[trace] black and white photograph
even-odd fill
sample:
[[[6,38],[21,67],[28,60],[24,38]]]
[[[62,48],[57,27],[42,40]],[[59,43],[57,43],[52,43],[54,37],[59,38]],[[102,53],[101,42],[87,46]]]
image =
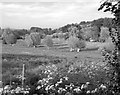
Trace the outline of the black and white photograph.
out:
[[[0,95],[120,95],[120,0],[1,0],[0,3]]]

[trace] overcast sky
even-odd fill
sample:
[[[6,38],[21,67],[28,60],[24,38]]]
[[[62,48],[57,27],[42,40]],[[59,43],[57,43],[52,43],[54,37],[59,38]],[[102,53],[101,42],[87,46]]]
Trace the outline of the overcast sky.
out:
[[[21,1],[21,0],[17,2],[14,0],[9,0],[9,2],[6,0],[6,2],[3,0],[4,1],[0,3],[0,10],[1,26],[2,28],[6,27],[15,28],[25,28],[29,29],[32,26],[36,26],[44,28],[57,28],[63,26],[67,24],[75,23],[79,23],[82,21],[89,21],[103,17],[111,17],[113,16],[109,13],[105,13],[102,11],[98,11],[98,9],[101,3],[100,2],[101,0],[63,0],[29,0],[29,2],[25,0],[23,1]],[[37,2],[34,2],[35,1]]]

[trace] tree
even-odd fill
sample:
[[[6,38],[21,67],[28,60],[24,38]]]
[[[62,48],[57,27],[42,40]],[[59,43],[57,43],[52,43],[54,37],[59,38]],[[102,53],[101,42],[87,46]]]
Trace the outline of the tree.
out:
[[[112,20],[114,19],[110,18],[104,18],[103,22],[103,26],[109,28],[113,27]]]
[[[1,28],[0,29],[0,37],[1,37],[3,32]]]
[[[112,69],[112,73],[110,73],[111,75],[111,79],[109,83],[109,91],[115,92],[114,93],[114,95],[119,95],[120,93],[120,1],[118,0],[105,0],[101,5],[99,9],[97,10],[103,10],[101,9],[105,8],[104,11],[104,12],[108,12],[108,11],[112,13],[114,16],[114,17],[113,21],[116,27],[115,27],[117,31],[115,32],[117,33],[114,33],[110,28],[110,36],[112,39],[113,44],[114,42],[115,47],[114,51],[110,54],[107,54],[107,56],[105,56],[106,60],[110,65]],[[115,35],[113,34],[117,34]]]
[[[100,37],[100,41],[105,42],[109,37],[109,29],[106,27],[101,27]]]
[[[51,36],[49,35],[48,35],[43,39],[43,43],[47,46],[48,49],[53,46],[53,41]]]
[[[17,42],[17,38],[15,34],[14,36],[13,30],[9,28],[7,28],[3,30],[2,39],[3,37],[3,43],[6,44],[15,44]]]
[[[90,31],[91,38],[97,41],[99,40],[100,35],[100,31],[97,26],[93,26],[92,28],[91,26],[91,33]]]
[[[81,49],[86,47],[85,41],[81,40],[80,40],[75,36],[71,36],[70,38],[69,36],[68,42],[68,46],[72,49]]]

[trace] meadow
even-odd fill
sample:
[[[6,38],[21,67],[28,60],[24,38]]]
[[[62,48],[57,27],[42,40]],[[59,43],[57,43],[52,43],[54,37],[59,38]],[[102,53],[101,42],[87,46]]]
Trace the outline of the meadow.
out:
[[[68,47],[67,44],[63,43],[59,44],[58,40],[55,42],[53,47],[49,49],[43,46],[40,46],[36,48],[31,47],[27,47],[20,41],[15,45],[14,46],[8,45],[2,45],[2,67],[3,79],[4,85],[11,85],[9,84],[15,85],[15,83],[20,86],[21,86],[21,77],[22,67],[24,63],[25,65],[25,84],[23,85],[26,85],[30,87],[35,86],[36,88],[40,86],[44,88],[48,86],[54,85],[58,83],[61,80],[63,80],[56,89],[58,90],[60,88],[64,89],[72,83],[75,86],[71,89],[77,89],[75,88],[80,87],[88,82],[90,83],[89,87],[86,91],[95,92],[95,89],[100,87],[102,83],[107,83],[108,79],[107,73],[108,69],[107,65],[104,61],[104,59],[98,49],[99,46],[103,45],[103,43],[95,42],[86,42],[86,48],[79,52],[70,52]],[[30,91],[30,93],[36,93],[34,92],[41,93],[39,88],[38,90]],[[37,82],[40,81],[45,82],[44,84],[40,83]],[[42,92],[44,92],[48,93],[46,90]],[[66,91],[70,92],[70,91],[66,89]],[[52,89],[47,89],[50,90]],[[65,94],[60,94],[63,95]]]

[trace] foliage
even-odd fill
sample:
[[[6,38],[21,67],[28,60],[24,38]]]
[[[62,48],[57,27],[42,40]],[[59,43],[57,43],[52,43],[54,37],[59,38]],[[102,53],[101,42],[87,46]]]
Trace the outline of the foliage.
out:
[[[53,46],[53,41],[51,35],[47,35],[43,40],[43,42],[48,48]]]
[[[76,37],[75,36],[71,36],[70,38],[69,36],[68,43],[69,47],[74,49],[78,48],[82,49],[80,48],[85,48],[86,45],[85,42],[86,41],[80,40]]]
[[[25,37],[25,40],[24,40],[26,43],[28,47],[36,46],[41,44],[41,34],[36,32],[32,32],[31,34],[30,32],[30,36],[28,33]]]
[[[0,38],[2,35],[3,31],[0,27]]]
[[[106,27],[101,27],[100,38],[100,42],[105,42],[109,37],[109,29]]]
[[[115,47],[114,51],[110,54],[108,52],[105,56],[105,58],[107,62],[110,66],[111,67],[111,71],[109,75],[110,75],[111,79],[108,83],[109,87],[108,86],[109,90],[110,91],[114,92],[114,95],[119,95],[120,93],[120,2],[119,0],[117,1],[118,0],[113,1],[115,0],[112,0],[108,1],[110,0],[105,0],[101,5],[99,9],[97,10],[103,10],[101,9],[105,8],[104,11],[105,12],[109,11],[115,16],[114,21],[115,27],[116,25],[116,31],[117,29],[116,33],[112,33],[114,32],[110,30],[110,35],[112,39],[113,44],[114,42]],[[117,35],[114,35],[115,34]]]
[[[105,27],[109,28],[114,27],[113,20],[113,18],[104,18],[103,23],[103,27]]]
[[[29,34],[29,31],[25,29],[15,29],[12,31],[13,33],[17,38],[17,39],[21,39],[27,34]]]
[[[99,40],[100,35],[100,31],[98,27],[97,26],[93,26],[91,29],[91,33],[90,34],[92,39],[93,39],[97,41]]]
[[[36,32],[40,34],[42,39],[43,37],[44,39],[45,34],[47,30],[45,29],[44,29],[37,27],[31,27],[29,31],[31,32],[29,33],[36,33]]]
[[[10,28],[5,28],[7,29],[4,29],[2,36],[3,39],[3,43],[8,44],[15,44],[17,41],[17,37],[15,36]]]
[[[31,33],[30,36],[33,42],[33,44],[34,46],[42,44],[41,43],[41,34],[39,33]]]
[[[25,81],[26,87],[27,85],[29,89],[27,90],[29,94],[29,95],[38,94],[38,95],[43,94],[52,95],[50,94],[63,95],[68,94],[79,95],[83,94],[84,95],[88,95],[88,93],[92,95],[98,95],[96,94],[104,95],[103,92],[104,94],[107,90],[106,84],[102,84],[106,82],[107,82],[108,77],[107,79],[106,73],[108,68],[106,66],[105,62],[104,62],[100,59],[87,58],[83,60],[84,59],[76,59],[69,61],[65,61],[66,59],[57,58],[53,58],[45,56],[38,57],[34,56],[31,57],[27,56],[10,56],[12,55],[6,56],[4,54],[3,59],[4,65],[9,63],[9,68],[10,66],[13,71],[17,74],[11,76],[13,76],[18,75],[18,71],[22,71],[21,66],[22,68],[22,63],[26,63],[25,64],[27,68],[25,70]],[[15,94],[17,91],[17,87],[21,87],[22,86],[18,85],[15,87],[10,89],[12,90],[8,91],[10,92],[14,91]],[[3,67],[3,68],[7,68],[7,65]],[[15,68],[19,68],[16,70],[15,72]],[[13,87],[16,83],[16,81],[15,84],[12,84]],[[15,76],[18,78],[20,79],[20,77]],[[37,68],[37,69],[35,72],[34,70]],[[21,89],[19,93],[22,92]],[[5,76],[3,79],[5,80]],[[11,66],[10,65],[14,65],[12,66]]]
[[[26,35],[25,36],[25,40],[24,40],[28,47],[32,47],[33,46],[33,42],[29,34],[28,34]]]
[[[59,39],[64,39],[65,38],[63,33],[58,33],[57,35]]]
[[[99,32],[97,27],[95,26],[90,27],[92,26],[88,27],[86,27],[81,29],[81,30],[83,33],[84,37],[82,37],[86,40],[88,40],[92,39],[96,41],[100,40],[99,39],[100,32]]]
[[[99,47],[98,51],[102,53],[102,54],[104,57],[106,53],[112,53],[115,48],[115,46],[112,42],[111,38],[108,38],[104,44]]]

